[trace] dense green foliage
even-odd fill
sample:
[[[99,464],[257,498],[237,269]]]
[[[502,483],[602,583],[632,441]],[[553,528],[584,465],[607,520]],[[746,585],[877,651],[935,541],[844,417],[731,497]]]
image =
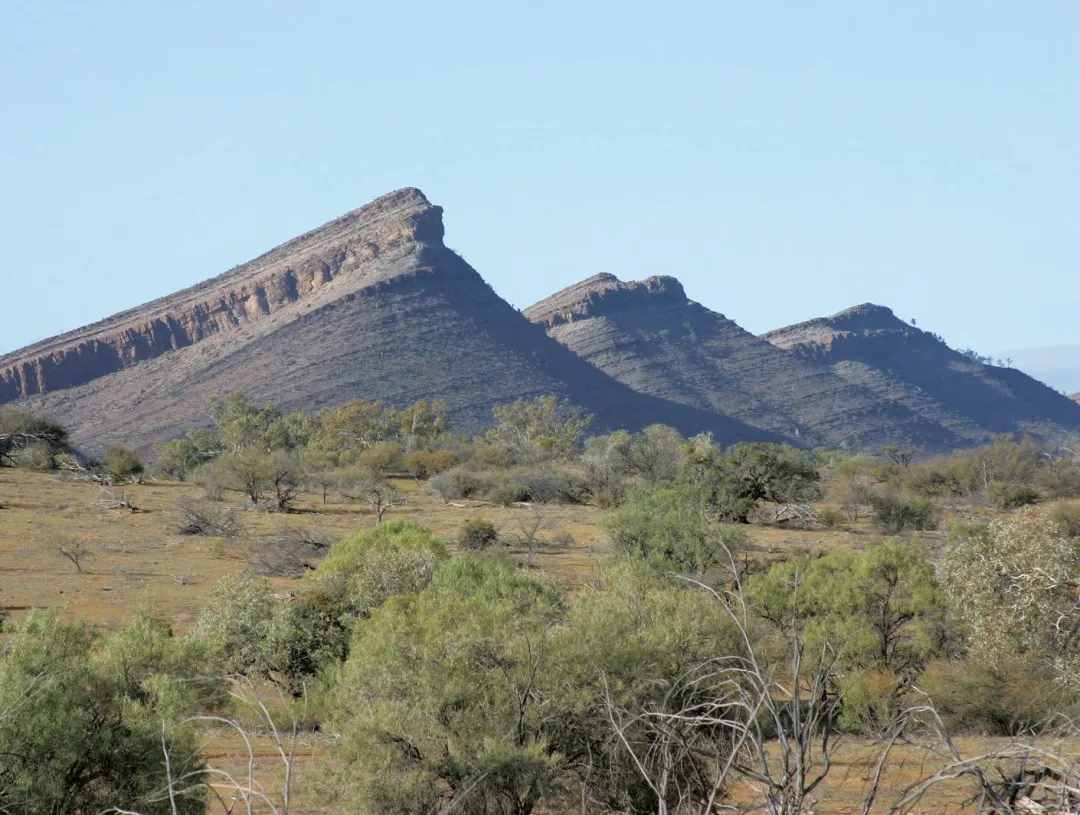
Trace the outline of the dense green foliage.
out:
[[[196,653],[168,635],[167,629],[141,618],[110,637],[100,637],[83,625],[61,623],[51,614],[33,614],[13,628],[0,649],[0,810],[8,812],[55,813],[99,812],[117,806],[150,814],[171,812],[162,749],[168,749],[174,778],[198,772],[202,766],[191,727],[162,725],[193,709],[199,686]],[[203,796],[194,792],[179,798],[176,811],[193,815],[204,810]]]

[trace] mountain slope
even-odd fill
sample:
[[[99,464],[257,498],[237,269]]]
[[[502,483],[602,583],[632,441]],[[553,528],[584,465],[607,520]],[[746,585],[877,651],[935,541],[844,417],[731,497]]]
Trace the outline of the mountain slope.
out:
[[[680,283],[672,277],[652,277],[638,282],[623,282],[609,274],[599,274],[561,291],[525,310],[526,317],[545,328],[550,336],[599,369],[639,392],[732,416],[761,429],[805,444],[857,448],[878,446],[891,442],[909,443],[925,449],[942,449],[961,443],[950,431],[835,375],[827,367],[786,352],[742,329],[734,322],[688,299]]]
[[[1080,405],[1018,370],[983,364],[950,348],[938,337],[902,322],[888,308],[866,303],[826,318],[820,318],[770,332],[764,338],[807,361],[825,365],[845,380],[905,406],[930,421],[941,424],[968,443],[979,443],[998,433],[1029,432],[1049,439],[1080,430]]]
[[[597,415],[597,427],[636,426],[663,420],[691,433],[709,429],[725,440],[767,436],[733,419],[634,393],[570,354],[498,297],[473,269],[443,244],[442,212],[415,189],[404,189],[380,198],[217,278],[96,323],[0,357],[0,402],[16,402],[52,414],[70,427],[75,441],[93,450],[118,440],[143,449],[203,420],[210,396],[235,389],[288,409],[315,409],[360,397],[399,405],[420,398],[445,400],[452,418],[465,428],[483,425],[493,404],[553,392]]]
[[[1080,346],[1074,345],[1057,346],[1006,350],[994,355],[1000,358],[1010,360],[1010,365],[1024,371],[1035,378],[1066,394],[1075,393],[1080,387]]]

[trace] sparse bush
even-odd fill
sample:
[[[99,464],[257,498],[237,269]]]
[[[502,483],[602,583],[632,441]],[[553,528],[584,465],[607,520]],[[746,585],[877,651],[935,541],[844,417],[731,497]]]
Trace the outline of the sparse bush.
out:
[[[144,465],[137,455],[129,449],[120,445],[114,445],[107,450],[102,459],[102,465],[109,480],[113,483],[118,483],[135,480],[144,473]]]
[[[481,519],[469,519],[464,522],[459,531],[457,539],[460,546],[464,549],[478,551],[486,550],[495,544],[498,540],[498,532],[491,522]]]
[[[84,541],[77,539],[59,540],[55,547],[56,554],[73,565],[78,573],[82,574],[84,562],[94,557],[94,552]]]
[[[45,442],[35,441],[28,444],[17,453],[14,459],[19,466],[35,470],[56,470],[58,465],[56,453],[53,447]]]
[[[342,493],[348,500],[366,503],[376,513],[377,523],[381,524],[385,514],[390,507],[403,501],[401,494],[379,471],[359,467],[342,472],[339,481]]]
[[[458,466],[434,476],[428,482],[430,487],[445,501],[477,497],[486,491],[488,483],[483,477],[468,469]]]
[[[842,510],[829,506],[821,509],[817,514],[820,521],[826,528],[833,529],[843,526],[849,516],[845,514]]]
[[[936,506],[929,499],[907,498],[895,493],[885,492],[872,495],[870,501],[876,523],[888,534],[898,534],[905,531],[923,531],[937,529],[939,522],[939,514]]]
[[[1080,538],[1080,504],[1074,503],[1057,505],[1052,512],[1051,517],[1057,523],[1063,534],[1071,538]]]
[[[225,470],[225,463],[223,459],[215,459],[200,466],[190,474],[191,481],[202,488],[206,501],[220,501],[224,500],[227,483],[227,476]]]
[[[281,534],[260,539],[254,545],[248,561],[256,575],[268,577],[285,577],[298,578],[315,569],[318,562],[328,553],[333,541],[329,536],[308,530],[291,530]]]
[[[231,538],[237,536],[240,532],[240,524],[231,512],[224,508],[205,503],[181,502],[178,506],[181,516],[180,522],[177,528],[178,533],[182,535],[199,535],[213,537]]]
[[[0,466],[26,466],[38,469],[56,469],[56,454],[69,451],[67,430],[61,425],[28,412],[10,407],[0,407]]]

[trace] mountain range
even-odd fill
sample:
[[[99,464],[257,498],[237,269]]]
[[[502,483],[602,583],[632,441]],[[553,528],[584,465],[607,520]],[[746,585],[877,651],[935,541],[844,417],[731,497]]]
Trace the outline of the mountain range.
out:
[[[92,451],[120,441],[145,451],[203,421],[210,396],[235,389],[285,409],[315,410],[360,397],[398,405],[421,399],[442,399],[458,428],[480,429],[496,404],[551,392],[595,415],[595,430],[666,423],[688,433],[710,431],[722,442],[772,439],[801,445],[872,449],[896,442],[929,452],[975,444],[1002,432],[1029,432],[1049,439],[1080,430],[1080,406],[1017,370],[986,365],[952,350],[939,339],[900,321],[885,307],[867,305],[758,336],[690,299],[673,276],[626,283],[608,274],[595,275],[520,312],[505,301],[444,240],[442,212],[416,188],[392,192],[213,279],[95,323],[0,356],[0,402],[35,409],[65,422],[77,443]]]

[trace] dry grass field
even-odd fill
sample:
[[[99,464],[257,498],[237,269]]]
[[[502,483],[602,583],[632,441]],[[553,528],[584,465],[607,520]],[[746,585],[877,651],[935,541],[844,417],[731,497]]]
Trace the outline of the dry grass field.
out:
[[[239,498],[228,505],[243,529],[239,537],[227,539],[179,535],[179,502],[201,499],[201,489],[189,484],[153,481],[123,489],[124,496],[134,509],[109,508],[115,495],[92,483],[67,479],[55,474],[0,468],[0,606],[14,618],[33,608],[56,607],[66,617],[83,619],[108,627],[120,623],[137,608],[145,608],[183,632],[191,627],[212,585],[223,576],[244,570],[260,539],[290,529],[310,529],[338,538],[372,526],[376,520],[369,508],[332,499],[324,506],[319,495],[303,494],[294,513],[280,514],[245,509]],[[594,576],[606,553],[599,508],[556,506],[544,508],[544,536],[569,535],[573,542],[538,550],[531,566],[572,588]],[[433,529],[440,536],[451,541],[466,518],[491,520],[504,538],[513,539],[534,518],[531,507],[502,507],[472,502],[446,503],[413,480],[395,482],[406,502],[390,510],[387,517],[410,518]],[[845,547],[861,548],[881,537],[863,521],[848,528],[810,531],[759,526],[749,528],[752,556],[766,558]],[[857,813],[877,754],[871,744],[852,739],[844,747],[814,810],[820,813]],[[292,814],[328,812],[323,778],[329,752],[326,737],[315,735],[299,739]],[[242,741],[227,731],[207,730],[205,754],[211,762],[238,774],[248,772]],[[883,801],[926,770],[926,756],[910,748],[899,748],[884,786]],[[262,736],[256,742],[258,777],[271,790],[280,782],[274,743]],[[940,813],[961,811],[968,788],[956,785],[935,792],[919,811]],[[88,552],[79,570],[57,550],[80,543]],[[273,578],[282,592],[298,588],[300,579]],[[525,564],[527,552],[512,546],[511,554]],[[991,739],[968,747],[988,747]]]

